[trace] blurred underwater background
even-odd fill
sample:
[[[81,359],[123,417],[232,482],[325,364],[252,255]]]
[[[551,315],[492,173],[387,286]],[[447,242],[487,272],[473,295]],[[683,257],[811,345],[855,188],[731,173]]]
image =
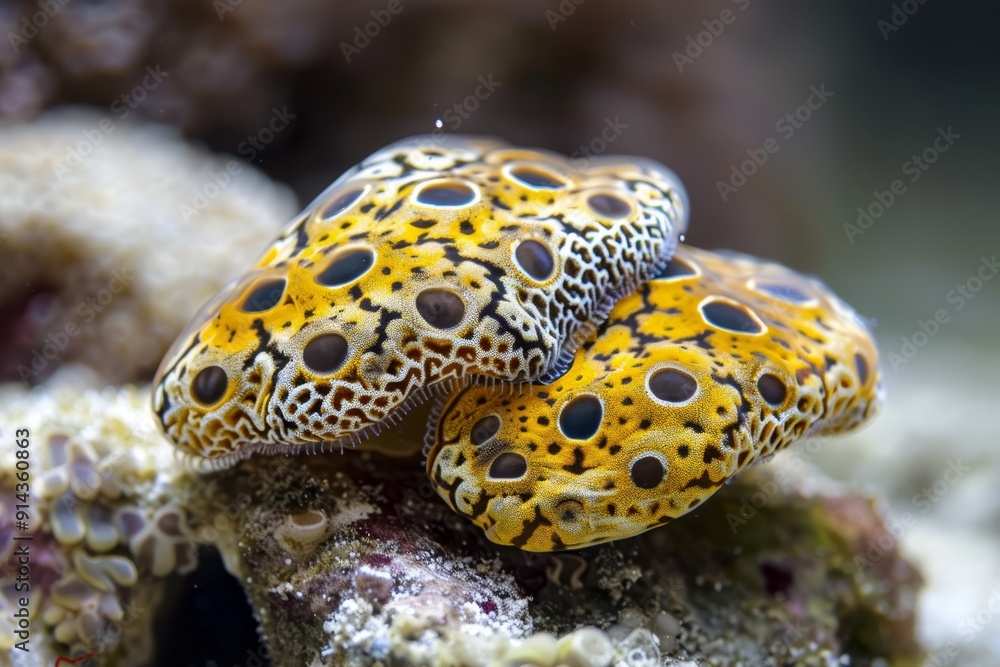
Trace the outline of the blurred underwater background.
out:
[[[13,0],[0,6],[0,318],[0,400],[7,403],[5,423],[30,414],[103,414],[44,394],[46,385],[91,388],[148,383],[165,351],[202,302],[246,266],[292,216],[344,171],[378,148],[405,136],[438,132],[498,136],[516,145],[550,149],[579,160],[602,154],[642,155],[672,167],[691,198],[690,243],[703,248],[727,248],[775,260],[818,277],[869,321],[882,355],[887,404],[872,427],[850,437],[801,443],[778,457],[797,460],[854,493],[873,498],[885,526],[865,532],[857,555],[875,561],[898,549],[898,604],[913,628],[886,611],[878,636],[839,665],[1000,665],[1000,430],[991,422],[1000,402],[1000,222],[997,215],[996,156],[1000,151],[1000,66],[995,37],[1000,5],[922,0],[769,3],[747,0],[671,3],[648,0],[485,0],[377,0],[351,3],[320,0]],[[219,556],[203,548],[198,569],[183,567],[190,555],[180,546],[165,573],[186,573],[170,591],[174,612],[153,631],[162,649],[128,664],[217,665],[265,663],[253,615]],[[792,657],[729,657],[705,643],[684,662],[670,662],[669,630],[658,629],[663,664],[822,664]],[[32,367],[33,357],[69,323],[77,327],[57,355]],[[153,476],[161,456],[152,444],[128,475]],[[116,280],[127,288],[108,304],[92,300]],[[120,396],[106,414],[126,414],[134,399]],[[127,538],[137,544],[156,532],[151,522]],[[900,657],[879,643],[903,635]],[[68,607],[111,603],[98,595]],[[865,611],[854,622],[878,624]],[[164,528],[156,545],[177,536]],[[11,649],[12,664],[31,664]],[[335,664],[365,664],[357,655]]]

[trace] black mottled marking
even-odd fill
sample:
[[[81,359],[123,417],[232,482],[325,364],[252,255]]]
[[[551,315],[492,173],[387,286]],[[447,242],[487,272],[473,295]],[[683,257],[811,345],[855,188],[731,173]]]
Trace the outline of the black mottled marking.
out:
[[[684,338],[678,338],[674,340],[674,343],[682,347],[684,343],[694,343],[699,347],[706,350],[714,350],[714,347],[708,339],[716,332],[709,330],[705,330],[695,335]]]
[[[248,370],[254,363],[254,361],[259,353],[264,352],[271,356],[275,363],[276,371],[281,370],[291,360],[288,356],[284,354],[278,349],[270,346],[271,335],[265,327],[262,319],[258,318],[251,323],[251,326],[257,335],[258,341],[257,347],[246,357],[242,367],[244,371]]]
[[[583,449],[577,446],[573,451],[574,460],[572,464],[563,466],[562,469],[573,474],[580,475],[593,468],[594,467],[585,467],[583,464],[585,457],[585,453]]]
[[[689,454],[690,450],[688,445],[682,445],[677,448],[677,453],[680,458],[685,459]]]
[[[295,255],[309,245],[309,238],[305,221],[302,221],[296,231],[296,245],[294,249]]]
[[[540,507],[536,505],[534,509],[536,513],[532,519],[523,521],[523,528],[521,533],[510,541],[512,545],[520,548],[526,545],[536,530],[543,526],[552,526],[551,522],[542,515]]]
[[[507,205],[497,196],[493,196],[491,199],[491,204],[496,208],[503,210],[509,211],[512,209]]]
[[[384,219],[398,210],[403,204],[403,199],[398,199],[392,207],[388,208],[388,209],[384,207],[375,213],[374,218],[376,221],[380,221]]]
[[[714,482],[710,479],[708,471],[706,469],[699,478],[692,479],[685,484],[682,490],[687,490],[696,487],[704,489],[710,489],[721,484],[723,482]]]
[[[705,449],[703,453],[703,462],[708,465],[714,459],[724,460],[724,456],[717,446],[709,444]]]

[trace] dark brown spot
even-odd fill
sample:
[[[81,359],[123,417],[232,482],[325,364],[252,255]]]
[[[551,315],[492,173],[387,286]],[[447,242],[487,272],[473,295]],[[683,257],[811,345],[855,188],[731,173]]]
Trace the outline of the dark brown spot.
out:
[[[615,219],[624,217],[630,214],[632,210],[631,204],[619,196],[610,194],[597,194],[588,198],[587,202],[589,206],[594,212],[603,217]]]
[[[445,207],[454,207],[467,205],[476,199],[476,191],[468,184],[459,181],[434,183],[422,189],[417,196],[417,201],[425,205]]]
[[[664,280],[689,276],[696,275],[695,269],[685,261],[674,256],[667,264],[661,272],[656,277],[655,279]]]
[[[320,216],[323,219],[329,219],[334,217],[356,203],[359,198],[364,194],[364,188],[354,189],[335,197],[330,203],[325,206]]]
[[[517,479],[523,476],[527,470],[527,463],[525,459],[522,455],[510,452],[506,452],[497,457],[491,465],[489,471],[489,477],[496,479]]]
[[[303,350],[303,361],[310,370],[319,373],[328,373],[332,372],[341,366],[347,356],[348,346],[346,339],[338,334],[331,333],[318,336],[310,341]]]
[[[280,302],[285,286],[285,279],[278,279],[262,283],[255,287],[243,303],[242,310],[249,313],[263,312],[272,308]]]
[[[701,311],[705,321],[716,327],[740,333],[758,334],[762,332],[761,326],[746,307],[732,304],[724,301],[715,300],[701,305]]]
[[[562,432],[567,438],[579,440],[589,439],[597,433],[603,419],[603,408],[599,400],[593,396],[586,395],[573,399],[564,406],[559,417],[559,425]]]
[[[375,255],[371,249],[365,248],[351,248],[335,255],[333,259],[326,269],[316,276],[316,281],[325,286],[340,286],[356,280],[366,273],[374,265]]]
[[[221,367],[212,365],[200,370],[193,380],[191,390],[194,397],[197,401],[205,405],[215,404],[224,394],[227,388],[228,380],[226,373]]]
[[[692,397],[697,391],[697,382],[694,377],[679,369],[667,368],[654,373],[649,380],[649,391],[658,399],[667,402],[678,403],[686,401]]]
[[[633,482],[637,487],[645,489],[650,489],[654,488],[661,483],[665,475],[665,469],[661,461],[657,457],[650,455],[646,455],[634,461],[630,468],[630,476]]]
[[[855,354],[855,363],[860,382],[861,385],[865,385],[867,381],[869,373],[869,367],[865,358],[860,354]]]
[[[554,260],[550,250],[540,242],[533,240],[529,240],[519,243],[514,254],[516,262],[524,272],[537,281],[544,281],[550,277],[554,268]]]
[[[420,315],[427,323],[436,328],[445,329],[453,327],[460,323],[464,317],[465,311],[465,306],[460,297],[447,290],[434,288],[425,290],[418,295],[415,301],[417,310]]]
[[[784,401],[787,394],[787,389],[784,382],[778,377],[769,373],[761,376],[757,383],[757,387],[763,399],[769,404],[773,406],[780,406]]]
[[[501,425],[500,419],[495,416],[491,415],[480,419],[474,424],[470,435],[470,439],[473,445],[479,446],[492,438],[498,431]]]
[[[547,189],[557,189],[565,187],[565,183],[554,175],[546,173],[538,169],[527,167],[520,167],[510,171],[511,176],[524,184],[534,188]]]

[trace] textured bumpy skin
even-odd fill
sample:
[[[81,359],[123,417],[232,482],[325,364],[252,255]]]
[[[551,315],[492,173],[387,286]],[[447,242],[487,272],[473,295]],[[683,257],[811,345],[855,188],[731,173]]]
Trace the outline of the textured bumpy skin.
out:
[[[537,552],[579,547],[632,536],[681,516],[705,500],[741,470],[805,436],[846,432],[872,417],[881,400],[877,352],[869,333],[854,312],[819,282],[778,265],[731,253],[710,253],[681,245],[665,272],[616,304],[607,322],[580,347],[566,373],[549,385],[538,384],[500,396],[481,386],[458,389],[436,406],[439,417],[428,434],[428,472],[439,494],[458,512],[475,522],[495,542]]]
[[[686,229],[687,202],[681,185],[669,170],[651,160],[603,157],[576,168],[565,158],[551,153],[513,148],[494,139],[417,137],[382,149],[342,176],[285,229],[254,266],[202,310],[165,358],[156,381],[153,406],[167,434],[194,463],[206,468],[227,465],[256,451],[316,450],[336,441],[354,443],[388,425],[440,383],[477,377],[503,382],[532,381],[552,375],[569,363],[578,344],[605,318],[613,303],[663,268]]]

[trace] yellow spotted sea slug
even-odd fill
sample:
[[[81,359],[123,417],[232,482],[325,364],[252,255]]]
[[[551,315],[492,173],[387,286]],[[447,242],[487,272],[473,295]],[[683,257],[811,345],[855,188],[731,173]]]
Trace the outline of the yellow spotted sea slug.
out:
[[[427,471],[439,495],[456,511],[474,522],[495,542],[535,552],[581,547],[635,535],[683,515],[707,499],[736,474],[803,437],[847,432],[871,418],[881,401],[878,356],[872,338],[856,314],[821,283],[776,264],[733,253],[712,253],[681,245],[664,272],[616,304],[607,321],[582,344],[562,376],[547,384],[537,383],[502,393],[481,385],[456,389],[434,409],[437,417],[427,436]]]
[[[154,382],[153,408],[165,432],[191,463],[204,468],[226,466],[255,452],[313,451],[370,437],[436,390],[478,379],[502,383],[522,383],[555,376],[570,362],[579,344],[604,320],[615,302],[663,269],[687,227],[688,206],[683,188],[670,169],[646,159],[603,157],[575,170],[567,159],[549,152],[514,148],[494,139],[418,137],[385,147],[344,174],[287,226],[254,265],[201,310],[165,357]]]

